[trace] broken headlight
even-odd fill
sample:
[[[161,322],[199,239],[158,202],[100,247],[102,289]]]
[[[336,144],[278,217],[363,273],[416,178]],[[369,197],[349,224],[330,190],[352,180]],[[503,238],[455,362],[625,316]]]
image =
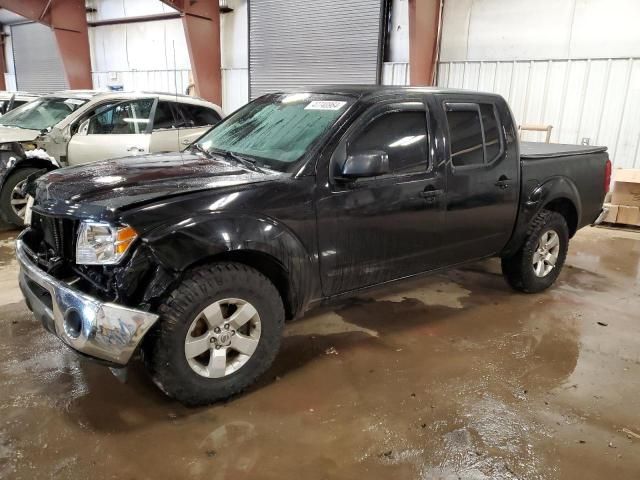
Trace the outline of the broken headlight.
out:
[[[128,226],[114,226],[106,223],[90,222],[83,222],[79,229],[76,247],[76,263],[87,265],[111,265],[119,263],[137,237],[137,234],[133,228]]]

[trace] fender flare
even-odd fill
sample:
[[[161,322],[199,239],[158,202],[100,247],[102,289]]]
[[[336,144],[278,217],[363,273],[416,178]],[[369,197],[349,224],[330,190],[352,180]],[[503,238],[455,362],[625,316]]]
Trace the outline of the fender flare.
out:
[[[580,225],[580,220],[582,213],[582,203],[580,198],[580,194],[574,182],[570,179],[564,176],[554,176],[547,179],[532,190],[527,197],[522,199],[520,206],[515,228],[511,239],[503,250],[500,256],[507,256],[513,253],[519,249],[526,236],[528,228],[532,221],[538,214],[541,210],[554,201],[565,200],[571,203],[575,209],[577,218],[577,225]]]
[[[161,226],[142,235],[142,241],[148,246],[157,262],[164,268],[181,274],[191,267],[212,261],[217,257],[222,260],[237,257],[243,254],[256,254],[264,256],[277,263],[286,277],[286,298],[293,316],[300,312],[307,301],[306,295],[313,290],[314,275],[313,260],[300,239],[285,225],[269,217],[225,212],[212,212],[192,216],[166,226]],[[134,218],[128,223],[135,229]]]

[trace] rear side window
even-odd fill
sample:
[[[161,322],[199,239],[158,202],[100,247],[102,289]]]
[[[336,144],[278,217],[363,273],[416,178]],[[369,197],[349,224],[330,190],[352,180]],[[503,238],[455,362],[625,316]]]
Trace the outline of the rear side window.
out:
[[[175,125],[175,121],[173,113],[171,106],[169,102],[159,101],[157,105],[154,117],[153,130],[166,129],[170,129]]]
[[[480,165],[491,162],[502,153],[502,143],[497,115],[493,104],[446,104],[446,113],[449,130],[451,155],[453,165],[457,167]]]
[[[426,171],[428,157],[426,111],[398,111],[386,113],[375,119],[366,126],[365,130],[350,143],[348,150],[349,154],[373,150],[385,151],[389,158],[390,171],[393,175]]]
[[[199,127],[216,125],[221,119],[220,115],[215,110],[203,106],[187,104],[180,104],[179,108],[184,118],[185,127]]]

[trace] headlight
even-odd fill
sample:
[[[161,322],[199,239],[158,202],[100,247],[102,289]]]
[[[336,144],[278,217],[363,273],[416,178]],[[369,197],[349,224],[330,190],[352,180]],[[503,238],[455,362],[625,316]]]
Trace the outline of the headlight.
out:
[[[87,222],[83,222],[80,227],[76,247],[76,263],[88,265],[111,265],[119,263],[131,245],[137,237],[137,234],[133,228],[128,226],[117,227],[106,223]]]

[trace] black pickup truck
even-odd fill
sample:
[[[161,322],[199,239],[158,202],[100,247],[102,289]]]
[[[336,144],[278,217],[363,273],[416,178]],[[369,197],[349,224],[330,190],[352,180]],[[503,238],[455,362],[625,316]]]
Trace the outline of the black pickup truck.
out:
[[[28,227],[17,240],[17,254],[21,267],[20,284],[28,305],[45,327],[73,349],[113,367],[125,367],[138,349],[155,383],[166,393],[187,404],[204,404],[235,395],[256,380],[271,364],[278,351],[284,324],[315,306],[395,281],[489,257],[500,257],[506,281],[518,291],[534,293],[552,286],[564,263],[570,238],[582,227],[598,221],[611,173],[606,148],[540,144],[519,144],[512,114],[503,98],[494,94],[425,88],[329,86],[263,96],[245,106],[206,133],[185,152],[115,160],[53,171],[30,185],[35,197]]]

